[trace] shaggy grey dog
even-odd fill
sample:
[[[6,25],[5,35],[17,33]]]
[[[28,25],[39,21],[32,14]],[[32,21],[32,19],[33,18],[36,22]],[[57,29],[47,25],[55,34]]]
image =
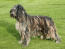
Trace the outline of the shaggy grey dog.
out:
[[[22,6],[18,4],[19,5],[15,5],[10,11],[10,13],[11,17],[15,18],[17,22],[16,23],[16,29],[19,31],[20,35],[21,38],[20,43],[24,44],[24,46],[27,46],[28,45],[30,41],[30,37],[33,36],[40,36],[41,39],[50,39],[50,38],[56,41],[57,44],[60,40],[60,39],[57,33],[56,32],[56,27],[53,20],[49,17],[47,16],[31,16],[27,14],[23,7],[24,6]]]

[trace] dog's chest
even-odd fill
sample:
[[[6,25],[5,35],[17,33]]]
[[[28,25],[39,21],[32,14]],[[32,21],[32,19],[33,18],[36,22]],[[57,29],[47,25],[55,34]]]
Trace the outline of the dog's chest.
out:
[[[19,26],[20,28],[19,23],[20,22],[16,22],[15,26],[17,31],[18,29],[19,31]]]
[[[16,30],[21,31],[25,31],[26,30],[26,26],[28,26],[24,23],[16,22],[16,26],[15,24],[16,28]]]

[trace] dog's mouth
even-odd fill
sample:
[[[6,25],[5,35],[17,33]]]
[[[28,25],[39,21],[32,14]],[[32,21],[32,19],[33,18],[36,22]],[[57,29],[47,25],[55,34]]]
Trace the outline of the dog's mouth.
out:
[[[12,14],[9,15],[12,17],[14,17],[14,15]]]
[[[11,14],[9,15],[13,18],[15,18],[17,17],[13,14]]]

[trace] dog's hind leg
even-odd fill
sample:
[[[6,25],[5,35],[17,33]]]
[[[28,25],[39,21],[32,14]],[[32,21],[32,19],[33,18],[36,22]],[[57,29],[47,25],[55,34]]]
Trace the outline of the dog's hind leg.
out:
[[[54,26],[54,32],[56,40],[56,43],[59,43],[61,40],[57,33],[56,32],[56,26]]]
[[[58,43],[60,42],[60,39],[57,33],[56,34],[56,29],[52,27],[51,28],[50,32],[51,30],[51,39],[55,40],[57,44]]]
[[[56,29],[55,31],[56,43],[59,43],[61,40],[57,33],[56,34]]]

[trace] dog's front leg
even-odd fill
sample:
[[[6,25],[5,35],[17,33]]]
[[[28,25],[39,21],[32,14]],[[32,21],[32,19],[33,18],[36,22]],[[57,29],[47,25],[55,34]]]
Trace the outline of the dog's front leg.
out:
[[[24,42],[24,38],[26,26],[25,25],[21,25],[24,23],[19,23],[19,30],[20,38],[21,38],[19,42],[19,44],[22,44]]]
[[[17,43],[22,44],[22,40],[24,39],[24,32],[23,32],[20,30],[19,29],[20,38],[19,42]]]
[[[30,41],[30,33],[28,27],[26,27],[24,38],[23,44],[25,45],[23,46],[28,46],[28,45]]]
[[[22,27],[20,22],[19,24],[18,20],[15,25],[16,26],[16,30],[20,32],[19,33],[20,37],[22,37],[22,29],[21,31]],[[17,43],[21,44],[22,43],[22,39],[19,39],[21,40]]]

